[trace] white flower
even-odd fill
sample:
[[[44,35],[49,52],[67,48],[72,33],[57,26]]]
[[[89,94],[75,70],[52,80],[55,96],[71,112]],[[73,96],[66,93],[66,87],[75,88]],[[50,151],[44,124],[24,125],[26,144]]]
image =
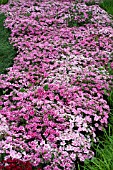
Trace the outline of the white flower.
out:
[[[16,151],[11,149],[10,152],[10,156],[13,158],[20,159],[22,157],[21,153],[17,153]]]

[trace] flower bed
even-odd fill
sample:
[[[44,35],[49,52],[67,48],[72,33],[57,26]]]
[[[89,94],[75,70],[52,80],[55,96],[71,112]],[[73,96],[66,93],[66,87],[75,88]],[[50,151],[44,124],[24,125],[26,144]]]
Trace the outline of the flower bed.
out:
[[[15,158],[24,161],[30,161],[33,166],[47,170],[61,170],[59,169],[68,170],[76,169],[75,164],[78,161],[83,161],[88,158],[92,158],[94,154],[91,147],[93,142],[97,142],[98,140],[97,132],[101,132],[103,128],[107,127],[108,120],[110,109],[104,97],[106,91],[106,95],[109,95],[109,92],[112,86],[112,76],[109,75],[108,71],[108,63],[112,63],[113,35],[113,27],[110,16],[97,5],[88,6],[84,3],[64,2],[48,0],[42,2],[21,0],[17,1],[10,0],[8,4],[4,6],[1,6],[1,11],[6,13],[7,17],[4,25],[12,30],[10,41],[18,50],[18,54],[14,60],[14,65],[8,69],[8,73],[5,75],[1,74],[0,77],[0,106],[1,121],[0,128],[0,144],[2,148],[0,151],[1,155],[5,153],[4,159]]]

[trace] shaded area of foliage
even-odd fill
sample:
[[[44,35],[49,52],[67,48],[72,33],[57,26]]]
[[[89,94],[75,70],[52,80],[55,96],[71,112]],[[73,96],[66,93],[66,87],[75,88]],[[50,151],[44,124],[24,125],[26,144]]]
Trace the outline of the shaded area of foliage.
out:
[[[11,65],[12,67],[13,61],[14,56],[15,58],[16,53],[16,49],[14,49],[14,48],[10,43],[8,39],[10,34],[11,33],[9,29],[5,28],[4,27],[4,21],[6,17],[3,13],[1,14],[0,15],[0,73],[6,73],[6,68],[10,67]]]
[[[8,0],[0,0],[0,4],[4,4],[8,3]]]

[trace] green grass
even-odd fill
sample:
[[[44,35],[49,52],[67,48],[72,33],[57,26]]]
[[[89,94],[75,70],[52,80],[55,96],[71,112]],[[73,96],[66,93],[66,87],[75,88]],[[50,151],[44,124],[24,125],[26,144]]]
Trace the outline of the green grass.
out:
[[[113,15],[113,0],[103,0],[100,4],[99,6],[104,9],[104,10],[108,12],[108,14],[109,14]]]
[[[5,28],[4,29],[3,23],[4,25],[4,21],[6,17],[3,13],[1,14],[0,15],[0,74],[3,73],[7,72],[6,71],[6,67],[7,68],[13,65],[13,59],[16,55],[17,50],[15,49],[14,48],[9,42],[8,37],[9,39],[10,33],[11,33],[9,29]]]
[[[0,0],[0,4],[4,4],[8,3],[8,0]]]

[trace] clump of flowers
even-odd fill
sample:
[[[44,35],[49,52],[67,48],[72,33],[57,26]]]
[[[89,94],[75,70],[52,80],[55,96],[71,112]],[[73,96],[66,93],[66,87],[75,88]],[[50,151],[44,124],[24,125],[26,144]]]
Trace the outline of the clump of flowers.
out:
[[[8,134],[9,132],[9,127],[8,127],[6,118],[2,115],[0,113],[0,140],[4,139]],[[1,108],[2,108],[2,107],[1,106]]]
[[[5,160],[0,163],[0,170],[33,170],[32,167],[31,163],[29,162],[24,162],[18,159],[14,159],[10,158],[6,160]]]
[[[86,9],[80,9],[80,4],[78,5],[79,4],[75,5],[73,10],[71,9],[69,9],[69,15],[67,19],[66,17],[66,20],[68,27],[79,26],[77,27],[81,26],[84,26],[86,24],[91,23],[92,14],[92,10],[91,12],[90,10],[85,8]]]

